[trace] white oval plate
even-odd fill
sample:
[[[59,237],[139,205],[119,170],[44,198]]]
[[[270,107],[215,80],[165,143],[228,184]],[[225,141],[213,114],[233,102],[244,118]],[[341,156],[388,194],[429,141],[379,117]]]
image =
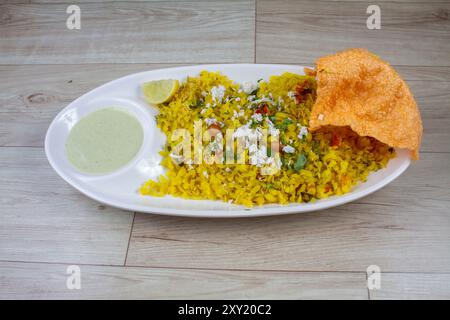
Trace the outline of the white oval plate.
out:
[[[141,184],[151,178],[156,178],[164,171],[159,162],[161,158],[158,153],[165,143],[165,135],[157,128],[154,116],[157,114],[157,109],[148,105],[141,96],[140,84],[147,81],[169,78],[183,80],[188,76],[197,76],[201,70],[218,71],[237,82],[251,81],[255,82],[262,77],[265,81],[272,75],[278,75],[288,71],[303,75],[303,67],[290,65],[238,64],[226,64],[222,65],[205,65],[154,70],[131,75],[112,81],[89,92],[72,102],[57,115],[48,129],[45,141],[45,151],[50,164],[61,177],[83,194],[104,204],[132,211],[194,217],[249,217],[313,211],[337,206],[363,197],[383,187],[399,176],[410,164],[409,153],[405,150],[397,150],[397,157],[389,162],[387,167],[371,174],[366,182],[358,185],[345,195],[332,197],[312,203],[281,205],[267,205],[250,209],[240,206],[217,201],[201,200],[187,200],[169,196],[163,197],[140,196],[137,191]],[[144,130],[144,139],[142,147],[135,158],[125,166],[110,174],[97,176],[80,173],[68,162],[65,152],[65,141],[71,129],[80,118],[95,110],[114,106],[125,108],[139,119]]]

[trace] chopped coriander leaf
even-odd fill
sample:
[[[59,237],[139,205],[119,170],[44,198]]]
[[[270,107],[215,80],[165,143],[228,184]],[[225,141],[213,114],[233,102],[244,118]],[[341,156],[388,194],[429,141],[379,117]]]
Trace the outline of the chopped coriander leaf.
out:
[[[204,106],[205,104],[203,100],[199,100],[194,104],[190,106],[193,108],[200,108]]]
[[[298,157],[295,164],[294,163],[294,168],[297,172],[298,171],[302,170],[305,166],[307,161],[307,158],[302,152]]]
[[[250,125],[250,128],[255,129],[257,128],[258,124],[258,122],[254,119],[250,120],[252,121]]]
[[[292,124],[293,122],[291,119],[287,118],[285,119],[284,119],[282,123],[286,125]]]
[[[287,118],[285,119],[280,123],[282,124],[278,124],[276,127],[281,130],[286,130],[288,126],[289,125],[293,123],[293,121],[291,119]]]

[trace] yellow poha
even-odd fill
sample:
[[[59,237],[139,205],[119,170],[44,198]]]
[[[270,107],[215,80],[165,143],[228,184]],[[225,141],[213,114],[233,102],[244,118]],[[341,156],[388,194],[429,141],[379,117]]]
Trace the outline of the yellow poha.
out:
[[[159,105],[158,126],[168,137],[165,149],[160,153],[163,157],[162,164],[166,169],[166,174],[160,176],[158,181],[149,180],[140,187],[141,195],[163,196],[168,195],[191,199],[201,199],[220,200],[250,207],[271,203],[285,204],[291,202],[306,202],[346,193],[357,183],[366,180],[369,173],[384,167],[394,155],[394,149],[372,138],[359,136],[347,127],[325,127],[312,133],[307,130],[311,109],[316,99],[316,80],[312,76],[289,73],[271,77],[268,81],[259,81],[257,85],[235,83],[220,73],[203,71],[198,77],[189,77],[181,86],[169,102]],[[271,128],[279,132],[279,143],[281,166],[279,171],[272,175],[262,175],[259,166],[244,164],[194,164],[190,162],[178,163],[174,161],[171,153],[177,145],[177,141],[171,142],[172,135],[176,129],[185,128],[193,135],[195,120],[203,120],[207,127],[223,133],[225,129],[238,129],[244,126]]]

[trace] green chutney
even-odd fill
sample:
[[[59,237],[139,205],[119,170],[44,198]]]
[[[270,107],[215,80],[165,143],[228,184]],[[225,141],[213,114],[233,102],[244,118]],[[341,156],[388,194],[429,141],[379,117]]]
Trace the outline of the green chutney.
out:
[[[66,142],[66,151],[67,157],[70,163],[81,172],[93,174],[102,174],[112,172],[123,166],[133,159],[139,151],[143,141],[143,130],[141,124],[134,116],[123,110],[114,108],[107,108],[92,112],[77,122],[70,132]]]

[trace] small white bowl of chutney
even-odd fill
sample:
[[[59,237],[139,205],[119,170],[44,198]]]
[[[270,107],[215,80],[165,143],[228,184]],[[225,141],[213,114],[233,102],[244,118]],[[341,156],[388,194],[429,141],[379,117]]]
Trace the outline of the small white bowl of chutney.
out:
[[[65,145],[67,158],[70,163],[78,170],[83,173],[92,174],[104,174],[113,172],[130,162],[136,155],[142,146],[144,133],[141,125],[134,115],[119,107],[109,107],[94,111],[80,119],[73,127],[70,131]]]

